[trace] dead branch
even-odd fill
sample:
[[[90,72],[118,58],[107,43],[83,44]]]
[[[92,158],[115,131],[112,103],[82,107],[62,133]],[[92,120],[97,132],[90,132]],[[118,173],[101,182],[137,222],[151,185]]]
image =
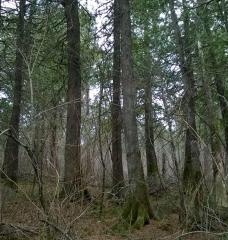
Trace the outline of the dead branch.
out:
[[[55,224],[47,220],[43,219],[41,220],[40,221],[48,225],[53,228],[53,229],[57,231],[61,234],[67,239],[69,240],[73,240],[75,239],[71,238],[71,236]]]
[[[22,226],[10,224],[4,223],[0,223],[0,236],[5,237],[3,236],[7,237],[10,236],[19,238],[20,239],[26,237],[30,237],[36,235],[38,235],[38,233],[34,228],[26,226]]]

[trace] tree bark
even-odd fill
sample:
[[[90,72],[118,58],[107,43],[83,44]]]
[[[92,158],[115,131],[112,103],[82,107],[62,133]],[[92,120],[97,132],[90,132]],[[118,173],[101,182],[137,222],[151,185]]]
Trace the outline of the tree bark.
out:
[[[58,122],[57,124],[58,119],[58,115],[57,110],[53,110],[55,111],[53,112],[50,120],[50,165],[51,173],[55,174],[54,175],[54,176],[58,176],[59,174],[59,166],[57,150],[58,146],[57,144],[58,138]],[[58,104],[54,104],[55,107]]]
[[[150,79],[147,75],[147,77],[149,78],[145,79],[144,98],[144,102],[145,122],[145,147],[146,151],[147,169],[147,179],[149,184],[150,192],[155,192],[159,190],[161,184],[160,182],[156,155],[154,141],[154,129],[153,118],[152,101],[151,84]]]
[[[200,61],[200,65],[201,77],[203,85],[205,108],[206,106],[206,116],[207,120],[206,120],[208,127],[209,125],[210,137],[210,143],[212,156],[213,166],[213,172],[214,182],[216,181],[216,177],[218,173],[218,166],[221,165],[221,156],[219,156],[220,150],[221,152],[220,145],[220,141],[218,137],[218,130],[216,124],[216,113],[214,110],[214,106],[212,97],[212,93],[210,85],[211,81],[210,80],[211,76],[210,75],[212,74],[207,74],[205,70],[205,63],[204,59],[205,59],[203,51],[203,50],[199,41],[198,48],[199,55]]]
[[[138,224],[142,225],[149,221],[149,220],[153,215],[148,196],[148,192],[144,177],[138,140],[137,125],[135,108],[136,110],[136,82],[133,76],[132,57],[131,29],[130,10],[129,0],[120,0],[121,18],[121,57],[122,75],[123,97],[123,113],[124,129],[126,148],[127,161],[128,165],[129,189],[129,198],[127,202],[123,213],[123,217],[129,220],[130,224]]]
[[[225,171],[225,175],[227,175],[228,173],[228,106],[226,98],[225,89],[225,82],[221,74],[222,69],[220,68],[220,64],[218,63],[214,49],[214,46],[212,41],[213,37],[211,33],[210,24],[209,14],[208,12],[207,5],[200,13],[198,12],[202,21],[205,32],[207,35],[209,46],[208,51],[208,57],[207,61],[209,62],[210,66],[210,72],[212,72],[218,95],[218,98],[220,106],[222,117],[224,130],[225,144],[225,151],[226,155],[225,160],[225,167],[224,165]]]
[[[171,17],[174,30],[175,37],[177,49],[177,55],[179,59],[179,64],[184,83],[185,97],[184,99],[185,103],[185,108],[184,110],[186,126],[185,156],[185,163],[183,177],[183,187],[185,195],[185,200],[189,199],[193,200],[194,204],[193,208],[189,210],[191,212],[186,213],[186,206],[190,204],[186,203],[185,205],[185,209],[183,209],[183,216],[179,218],[184,219],[188,220],[184,223],[187,225],[191,224],[193,219],[197,221],[199,220],[199,212],[200,201],[202,194],[202,190],[200,181],[202,176],[201,170],[201,166],[199,158],[199,150],[198,145],[196,124],[195,117],[195,81],[192,66],[191,52],[189,40],[189,20],[187,11],[184,0],[183,2],[184,12],[184,38],[182,37],[177,17],[174,6],[174,0],[170,0],[169,3],[171,13]],[[190,215],[190,219],[186,219],[186,215]],[[195,193],[195,198],[193,194],[193,193]]]
[[[145,69],[144,74],[144,101],[145,123],[145,144],[147,164],[147,177],[149,184],[150,187],[155,186],[153,187],[157,188],[159,184],[159,175],[157,163],[157,159],[155,150],[154,139],[154,125],[152,102],[152,88],[151,67],[152,65],[150,53],[150,45],[149,30],[148,25],[149,27],[149,21],[145,19],[144,26],[144,40],[143,38],[144,45],[144,65]],[[151,190],[154,191],[155,189]]]
[[[103,211],[103,207],[105,190],[105,186],[106,170],[105,157],[104,159],[102,140],[102,104],[104,95],[104,80],[101,76],[100,83],[100,89],[99,98],[98,115],[98,136],[99,148],[100,160],[102,168],[102,174],[101,191],[101,199],[99,213],[100,218]]]
[[[154,144],[154,132],[152,112],[152,101],[151,86],[149,81],[147,81],[147,83],[145,85],[145,90],[144,88],[145,94],[144,104],[145,116],[145,128],[146,148],[147,168],[147,176],[153,176],[157,174],[158,174],[157,158],[156,156]]]
[[[23,83],[23,69],[24,65],[23,54],[24,32],[24,27],[25,23],[24,18],[26,10],[26,0],[20,0],[19,13],[17,25],[17,30],[16,51],[15,74],[15,79],[13,93],[13,105],[9,127],[10,131],[9,135],[12,135],[15,139],[19,139],[19,128],[21,108],[22,91]],[[5,172],[0,175],[4,178],[9,178],[17,183],[18,165],[18,158],[19,146],[17,142],[11,137],[7,137],[5,150],[4,154],[3,171]],[[9,180],[9,185],[13,186],[12,182]]]
[[[65,167],[64,172],[65,176],[64,181],[64,188],[66,194],[75,193],[75,191],[78,191],[81,184],[81,167],[80,160],[81,156],[80,139],[81,115],[81,82],[80,59],[80,26],[78,8],[78,1],[70,0],[64,0],[63,6],[64,4],[65,13],[67,24],[67,43],[68,65],[68,81],[67,100],[68,104],[67,111],[66,136],[65,151]]]
[[[0,26],[2,26],[2,0],[0,0]]]
[[[171,117],[168,111],[168,107],[167,100],[164,93],[164,91],[162,88],[162,99],[164,107],[164,116],[166,121],[168,125],[168,129],[170,145],[171,149],[171,155],[174,166],[174,173],[177,180],[178,189],[179,195],[179,201],[180,205],[179,212],[179,217],[180,223],[182,220],[183,210],[185,207],[184,202],[184,198],[182,182],[182,176],[181,178],[179,163],[176,154],[176,149],[174,137],[174,133],[172,129],[172,125],[173,126]],[[166,90],[167,92],[167,89]]]
[[[122,159],[122,147],[121,132],[122,126],[120,96],[120,57],[120,11],[119,0],[115,0],[114,3],[114,42],[113,65],[113,84],[112,117],[112,154],[111,159],[112,157],[113,177],[113,193],[118,197],[120,197],[122,188],[124,184],[123,170]]]

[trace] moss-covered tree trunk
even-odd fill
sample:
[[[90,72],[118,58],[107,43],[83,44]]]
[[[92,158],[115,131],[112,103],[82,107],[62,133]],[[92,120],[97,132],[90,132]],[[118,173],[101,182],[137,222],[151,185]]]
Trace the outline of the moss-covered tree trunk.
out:
[[[149,220],[153,215],[148,196],[148,192],[146,182],[145,182],[141,158],[138,141],[136,114],[135,110],[136,108],[136,82],[133,75],[132,60],[132,47],[131,30],[130,9],[129,0],[120,0],[121,24],[121,57],[122,75],[123,97],[123,115],[124,129],[126,148],[127,160],[128,166],[129,188],[129,192],[125,208],[123,215],[124,218],[129,220],[130,224],[138,224],[142,225],[149,221]]]

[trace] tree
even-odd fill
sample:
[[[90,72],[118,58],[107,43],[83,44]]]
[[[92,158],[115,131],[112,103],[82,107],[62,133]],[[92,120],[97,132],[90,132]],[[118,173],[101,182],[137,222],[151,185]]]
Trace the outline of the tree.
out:
[[[139,147],[138,138],[136,116],[135,108],[136,106],[136,82],[133,75],[132,56],[131,30],[130,9],[129,0],[120,0],[121,26],[121,56],[122,76],[123,98],[123,115],[124,129],[126,148],[127,161],[128,165],[129,189],[129,198],[127,201],[126,206],[123,213],[123,218],[128,218],[131,224],[146,224],[153,215],[149,200],[148,195],[147,187],[145,182]]]
[[[68,105],[67,110],[66,137],[65,149],[65,153],[64,188],[66,193],[69,194],[81,185],[81,173],[80,160],[81,154],[80,150],[81,140],[80,136],[81,118],[81,83],[80,60],[80,25],[78,9],[78,1],[70,0],[65,0],[63,6],[64,4],[65,13],[67,24],[67,39],[68,77],[67,100]]]
[[[217,59],[214,47],[213,38],[213,36],[211,32],[211,28],[209,20],[208,11],[207,6],[206,6],[201,17],[204,29],[206,33],[206,36],[208,40],[208,58],[209,56],[208,60],[210,65],[210,69],[212,70],[218,96],[220,108],[222,116],[223,128],[224,128],[225,148],[226,155],[225,158],[225,175],[228,175],[228,107],[226,97],[226,93],[225,82],[221,73],[223,65],[223,64],[219,63]],[[221,65],[222,67],[219,66]]]
[[[24,61],[23,57],[24,43],[24,31],[25,19],[24,19],[26,11],[26,0],[20,0],[19,11],[17,26],[16,52],[15,71],[14,85],[13,94],[13,106],[10,120],[9,125],[9,134],[6,141],[6,145],[4,154],[3,171],[1,175],[3,178],[10,179],[15,182],[17,182],[18,166],[18,158],[19,146],[17,141],[14,141],[19,139],[19,128],[21,108],[22,93],[23,81],[23,77]],[[14,182],[8,181],[10,186],[14,186]]]
[[[203,86],[204,98],[206,114],[206,120],[207,124],[209,127],[209,135],[211,151],[213,164],[213,173],[214,187],[215,187],[219,169],[218,167],[221,166],[221,161],[222,159],[220,155],[221,147],[221,145],[218,133],[217,120],[216,121],[217,115],[216,111],[212,110],[214,109],[213,96],[211,86],[211,80],[210,82],[211,76],[205,70],[205,60],[203,51],[201,45],[200,41],[198,45],[199,56],[201,72],[201,78]],[[216,200],[216,191],[213,191],[214,197]]]
[[[209,134],[210,144],[213,166],[213,202],[214,206],[222,205],[226,205],[227,199],[225,191],[221,191],[222,188],[224,188],[224,183],[223,177],[224,173],[227,174],[228,164],[227,165],[228,153],[228,109],[226,101],[226,95],[225,80],[222,73],[221,75],[224,64],[220,61],[218,56],[216,56],[213,36],[210,24],[210,19],[209,15],[208,6],[204,6],[197,9],[197,14],[200,21],[199,27],[201,31],[198,34],[200,38],[198,41],[198,50],[201,73],[201,78],[203,85],[203,89],[205,97],[204,99],[206,111],[206,122],[209,128]],[[223,161],[221,148],[221,144],[223,141],[220,136],[218,120],[218,111],[214,111],[215,105],[217,102],[213,92],[216,92],[218,100],[218,104],[220,107],[219,111],[221,111],[222,123],[225,141],[224,145],[225,149],[225,160],[223,166]],[[204,43],[208,44],[206,48],[203,48]],[[215,91],[213,91],[213,82],[215,86]],[[202,4],[201,1],[197,1],[199,5]]]
[[[149,186],[153,188],[158,188],[159,182],[159,175],[157,162],[157,158],[155,150],[154,137],[154,123],[152,103],[152,76],[151,78],[152,72],[151,74],[152,68],[151,70],[152,63],[150,53],[150,42],[149,35],[148,30],[149,32],[148,26],[149,24],[147,20],[144,24],[144,46],[145,48],[144,53],[144,57],[143,66],[145,67],[143,77],[145,78],[143,79],[144,85],[144,101],[145,123],[145,145],[147,165],[147,177],[149,181]],[[159,189],[149,189],[153,192]]]
[[[199,221],[200,200],[203,198],[199,197],[202,195],[201,188],[202,183],[200,183],[202,175],[201,170],[201,166],[199,158],[200,151],[199,153],[197,134],[195,115],[195,82],[192,65],[192,55],[190,46],[189,25],[189,18],[187,10],[185,1],[183,1],[184,14],[184,39],[181,35],[181,31],[179,26],[177,17],[174,6],[174,0],[170,0],[169,3],[173,28],[175,36],[177,51],[176,53],[178,57],[179,65],[181,72],[184,84],[184,89],[185,93],[184,100],[184,111],[186,126],[185,154],[185,161],[183,177],[183,185],[186,196],[185,200],[189,198],[193,198],[193,205],[192,207],[189,201],[185,204],[185,209],[186,207],[190,208],[189,213],[185,212],[187,210],[183,209],[183,213],[182,220],[186,219],[186,214],[190,214],[191,218],[186,220],[191,222],[187,222],[186,225],[192,224],[192,221]]]
[[[159,181],[159,175],[158,170],[156,152],[155,153],[154,134],[153,114],[152,105],[152,99],[151,86],[150,79],[145,79],[144,98],[145,121],[145,145],[147,164],[147,176],[151,185],[155,184],[157,185]]]
[[[112,154],[111,159],[112,157],[113,171],[113,192],[118,196],[120,196],[120,191],[123,186],[124,182],[123,174],[122,155],[122,142],[121,138],[122,120],[121,115],[120,92],[120,73],[121,75],[120,58],[120,11],[119,0],[115,0],[114,3],[114,42],[113,65],[113,77],[112,110]]]

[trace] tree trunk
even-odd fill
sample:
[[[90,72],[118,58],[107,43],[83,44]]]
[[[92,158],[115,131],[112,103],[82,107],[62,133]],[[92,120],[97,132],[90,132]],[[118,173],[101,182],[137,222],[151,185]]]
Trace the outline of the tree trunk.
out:
[[[213,173],[214,181],[216,181],[216,177],[218,173],[218,166],[221,165],[221,159],[219,155],[220,151],[221,151],[220,146],[220,141],[218,137],[218,130],[216,126],[216,113],[214,110],[214,106],[212,97],[212,93],[210,85],[210,75],[206,74],[205,68],[204,55],[200,42],[198,44],[198,48],[200,60],[201,72],[201,77],[203,85],[205,107],[206,107],[206,120],[208,127],[209,125],[210,137],[210,143],[212,156],[213,166]]]
[[[225,165],[224,167],[225,171],[225,175],[228,175],[228,106],[225,94],[225,82],[221,75],[220,71],[221,71],[219,64],[217,61],[215,53],[213,44],[211,40],[209,40],[209,53],[210,71],[212,70],[214,77],[214,79],[218,95],[219,102],[222,116],[224,130],[225,142],[225,154],[226,152],[225,161]],[[204,26],[208,39],[212,39],[213,37],[211,33],[211,32],[208,20],[208,14],[205,8],[203,21],[204,25]]]
[[[225,164],[224,168],[226,176],[228,172],[228,106],[226,101],[225,90],[225,82],[221,74],[221,69],[215,55],[214,48],[212,41],[213,37],[211,33],[209,17],[207,7],[204,7],[203,10],[198,9],[198,15],[202,21],[205,32],[206,32],[209,43],[208,54],[208,59],[204,55],[203,49],[199,45],[199,51],[202,63],[202,68],[207,65],[205,65],[204,61],[209,62],[209,66],[208,73],[209,77],[213,77],[215,82],[217,92],[222,116],[224,130],[225,142]],[[213,160],[213,168],[214,186],[214,190],[213,192],[216,205],[227,205],[227,194],[223,191],[218,190],[224,186],[223,175],[224,174],[223,169],[222,158],[220,155],[221,149],[218,130],[216,124],[216,117],[214,109],[211,89],[209,84],[205,79],[206,72],[202,69],[202,76],[203,84],[205,92],[205,101],[207,109],[207,122],[209,126],[210,130],[210,134],[211,148]],[[198,2],[201,3],[201,1]]]
[[[228,173],[228,107],[226,98],[225,93],[225,82],[221,74],[222,69],[220,68],[220,64],[218,63],[214,49],[214,46],[212,41],[213,37],[211,33],[209,16],[207,7],[205,7],[202,12],[201,10],[200,16],[202,20],[205,31],[206,32],[209,44],[208,53],[208,60],[210,64],[210,71],[212,71],[214,78],[214,80],[216,87],[218,95],[219,102],[222,115],[224,129],[225,143],[226,147],[225,148],[226,153],[225,168],[225,175],[227,175]]]
[[[159,184],[159,175],[157,163],[157,159],[155,150],[154,141],[154,126],[153,121],[154,121],[153,117],[152,98],[152,77],[151,68],[152,64],[150,52],[151,52],[150,46],[149,27],[149,20],[145,20],[144,25],[144,34],[143,38],[144,48],[144,59],[143,63],[145,70],[143,75],[144,87],[144,101],[145,123],[145,147],[146,151],[147,169],[147,177],[149,181],[149,186],[152,187],[152,185],[157,188]]]
[[[106,170],[105,160],[103,152],[102,137],[102,104],[103,100],[104,84],[104,80],[101,76],[100,83],[100,89],[99,98],[98,115],[98,136],[99,148],[100,160],[102,168],[102,174],[101,191],[101,199],[99,213],[100,218],[103,211],[103,207],[105,190],[105,186]]]
[[[154,137],[154,131],[153,120],[152,101],[151,84],[150,79],[147,75],[147,77],[149,78],[145,79],[144,97],[144,101],[145,121],[145,147],[146,151],[147,169],[147,177],[149,185],[150,191],[151,192],[157,192],[160,187],[160,182],[158,169],[156,153],[155,154]]]
[[[15,139],[19,139],[19,125],[20,121],[21,103],[22,96],[23,78],[23,69],[24,65],[23,56],[24,31],[24,18],[26,10],[26,0],[20,0],[20,6],[17,27],[16,53],[15,72],[15,80],[13,92],[14,97],[13,98],[13,107],[10,120],[9,127],[9,134],[13,136]],[[1,174],[2,177],[17,182],[18,166],[18,158],[19,146],[17,142],[11,137],[7,137],[5,150],[4,155],[3,169],[4,173]],[[8,181],[12,187],[15,185],[10,181]]]
[[[68,65],[68,81],[67,100],[68,104],[67,111],[66,136],[65,151],[65,167],[64,172],[65,176],[64,181],[64,188],[66,194],[75,194],[75,191],[78,191],[81,184],[81,171],[80,160],[81,156],[80,141],[81,112],[81,83],[80,60],[80,26],[78,8],[78,1],[68,0],[64,0],[63,5],[64,5],[65,13],[67,24],[67,43]]]
[[[112,157],[113,177],[113,193],[118,197],[120,197],[122,188],[124,184],[123,172],[122,157],[122,148],[121,131],[122,127],[121,120],[122,122],[121,115],[120,92],[120,35],[120,11],[119,0],[115,0],[114,3],[114,42],[113,65],[113,84],[112,117],[112,154],[111,159]]]
[[[126,146],[126,151],[128,167],[129,187],[129,199],[128,199],[123,213],[123,217],[129,220],[130,224],[142,225],[149,221],[149,220],[153,215],[148,196],[148,192],[144,176],[138,140],[137,125],[135,108],[136,110],[136,82],[133,77],[132,56],[131,30],[130,11],[129,0],[120,0],[121,18],[121,57],[122,75],[123,97],[123,110],[124,130]]]
[[[225,140],[225,167],[224,165],[225,172],[225,176],[227,176],[228,174],[228,106],[225,94],[225,85],[223,79],[221,78],[220,71],[217,64],[216,59],[212,50],[211,51],[211,62],[214,70],[214,74],[215,82],[219,100],[220,108],[221,110],[223,123]]]
[[[179,197],[180,208],[179,209],[179,219],[180,223],[182,221],[183,209],[185,208],[184,201],[184,196],[183,192],[182,179],[181,177],[179,163],[176,154],[176,149],[173,130],[172,129],[172,121],[168,111],[168,106],[166,98],[164,92],[163,88],[162,90],[162,99],[164,107],[164,116],[166,121],[168,125],[169,138],[171,150],[171,155],[174,166],[174,173],[177,181]],[[167,93],[167,88],[166,91]]]
[[[170,0],[169,3],[171,13],[171,17],[174,30],[177,49],[177,55],[179,59],[179,63],[182,75],[184,81],[185,99],[185,108],[184,110],[186,126],[185,158],[185,163],[183,177],[183,187],[185,195],[185,209],[183,209],[183,216],[180,218],[187,221],[185,223],[188,227],[193,221],[197,223],[199,219],[200,209],[200,202],[202,199],[202,190],[200,181],[202,177],[200,160],[199,159],[199,150],[198,145],[196,125],[195,116],[195,102],[194,98],[195,92],[195,81],[193,73],[191,55],[190,45],[189,40],[189,20],[187,11],[184,0],[183,2],[184,8],[184,31],[185,35],[184,38],[182,37],[177,17],[174,6],[174,1]],[[186,219],[187,214],[190,219]],[[192,201],[193,206],[189,205]]]
[[[58,177],[59,175],[59,170],[58,155],[57,151],[58,145],[57,147],[58,135],[58,115],[57,110],[54,110],[54,111],[52,114],[50,121],[50,164],[51,174],[52,172],[54,176]],[[53,105],[56,106],[57,104]]]

